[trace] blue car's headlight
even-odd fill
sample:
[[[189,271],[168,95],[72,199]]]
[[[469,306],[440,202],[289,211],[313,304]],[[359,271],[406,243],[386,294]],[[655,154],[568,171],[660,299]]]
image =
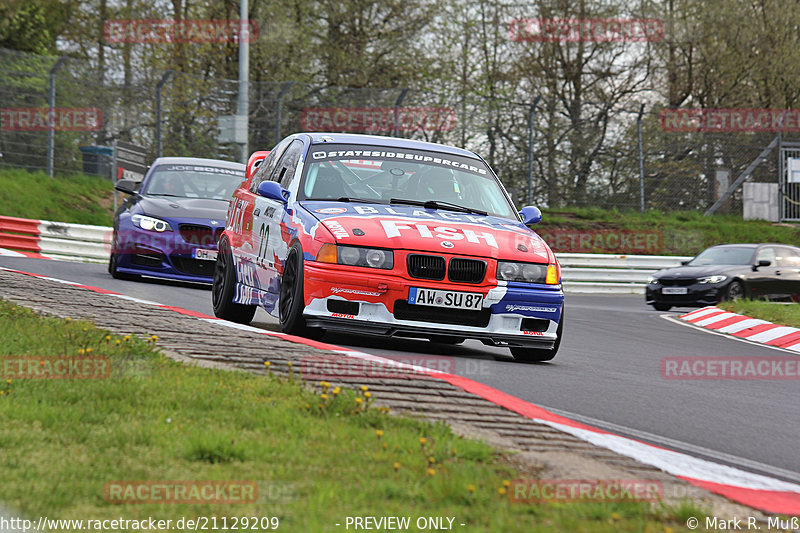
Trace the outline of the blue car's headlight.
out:
[[[142,229],[148,231],[161,232],[172,231],[170,224],[166,221],[156,218],[144,215],[136,214],[131,216],[131,220],[133,224]]]
[[[728,276],[722,275],[712,275],[709,276],[698,278],[697,283],[704,284],[714,284],[719,283],[726,280]]]

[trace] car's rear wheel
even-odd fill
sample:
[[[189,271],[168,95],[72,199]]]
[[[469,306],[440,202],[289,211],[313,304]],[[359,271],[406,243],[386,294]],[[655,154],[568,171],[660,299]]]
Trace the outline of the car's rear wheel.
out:
[[[238,323],[247,324],[252,321],[257,309],[256,305],[246,305],[235,303],[233,299],[236,281],[234,265],[230,245],[226,237],[222,235],[218,244],[218,253],[212,285],[212,303],[215,316],[227,320]]]
[[[734,301],[743,298],[745,294],[743,283],[737,280],[733,280],[728,286],[725,292],[725,300]]]
[[[654,303],[656,304],[652,304],[653,308],[658,311],[668,311],[670,310],[672,306],[668,304],[658,303]]]
[[[510,347],[511,353],[515,360],[526,363],[543,362],[552,360],[556,355],[560,347],[563,335],[564,313],[564,309],[562,306],[562,311],[557,331],[557,338],[552,348],[548,349],[517,347]]]
[[[111,253],[109,258],[108,269],[109,274],[115,279],[132,281],[140,279],[140,276],[132,274],[123,273],[118,270],[119,255],[113,250],[117,250],[117,241],[115,240],[111,248]]]
[[[302,250],[299,244],[295,244],[290,250],[285,261],[283,273],[281,279],[279,301],[278,305],[279,319],[282,331],[289,334],[313,338],[319,338],[324,334],[324,330],[317,328],[309,328],[302,314],[305,306],[303,284],[303,257]]]

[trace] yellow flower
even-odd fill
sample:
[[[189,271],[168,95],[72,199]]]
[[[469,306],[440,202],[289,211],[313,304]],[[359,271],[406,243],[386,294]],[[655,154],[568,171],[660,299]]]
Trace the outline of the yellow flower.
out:
[[[379,439],[383,436],[384,432],[383,431],[379,429],[378,431],[377,429],[375,433],[377,438]]]
[[[426,474],[429,476],[431,476],[435,475],[436,472],[435,471],[433,468],[429,468],[426,470]]]
[[[428,458],[428,462],[432,464],[435,463],[435,458],[433,456],[429,456]]]
[[[364,401],[360,398],[356,398],[355,402],[359,405]]]
[[[503,486],[507,488],[510,487],[511,483],[509,480],[503,480],[502,483]]]
[[[341,390],[340,387],[335,387],[332,392],[334,395],[338,395],[339,394]]]
[[[130,335],[126,335],[123,337],[123,341],[129,341],[131,337]]]
[[[420,445],[423,446],[427,443],[427,439],[425,437],[421,437],[419,440]]]
[[[66,321],[64,322],[70,322],[71,320],[71,318],[70,317],[66,317],[64,320]]]
[[[78,349],[78,354],[83,355],[85,352],[85,350],[81,348],[82,349]]]
[[[90,347],[89,347],[87,348],[86,349],[86,354],[88,354],[92,352],[94,350]]]
[[[613,514],[612,512],[611,518],[616,521],[620,519],[620,515],[618,513],[614,512]]]
[[[84,327],[83,330],[85,332],[86,332],[90,329],[88,327]]]
[[[364,395],[365,398],[370,398],[372,396],[370,392],[365,392]]]
[[[121,343],[121,342],[118,338],[115,342],[116,345],[120,345]]]
[[[322,381],[319,383],[321,387],[326,388],[330,388],[330,384],[328,382]]]
[[[328,395],[326,394],[321,394],[321,399],[326,400],[328,399]]]
[[[152,335],[149,339],[150,341],[154,343],[157,342],[158,338],[156,335]]]
[[[452,449],[451,452],[453,456],[456,456],[457,455],[457,451],[456,449]]]
[[[4,391],[0,390],[0,395],[4,395]]]
[[[395,471],[398,471],[400,467],[400,463],[398,462],[394,462],[393,467]]]
[[[264,364],[265,367],[268,368],[270,367],[271,363],[269,361],[265,361]]]
[[[288,361],[287,364],[290,368],[293,366],[292,362],[290,361]]]
[[[107,335],[103,338],[107,341],[110,341],[111,340],[111,336],[109,335]]]
[[[308,403],[305,405],[306,409],[310,409],[310,405]]]
[[[366,392],[368,389],[368,387],[363,385],[360,388],[360,389],[362,392]]]
[[[473,493],[475,492],[475,488],[474,485],[470,484],[468,485],[467,486],[467,491],[471,493]]]
[[[6,382],[7,384],[11,384],[11,380],[9,379],[7,379]]]
[[[501,495],[505,495],[507,491],[506,492],[506,488],[502,487],[499,487],[497,490],[498,494]]]

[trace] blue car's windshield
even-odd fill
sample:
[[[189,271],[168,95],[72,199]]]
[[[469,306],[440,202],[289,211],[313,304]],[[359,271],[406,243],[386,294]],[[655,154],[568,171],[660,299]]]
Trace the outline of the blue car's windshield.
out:
[[[185,164],[168,164],[160,165],[154,169],[141,192],[147,196],[159,196],[185,198],[197,198],[226,200],[232,197],[233,193],[239,184],[244,180],[245,174],[243,170],[220,167]]]
[[[752,264],[752,258],[756,248],[737,246],[716,246],[705,250],[688,263],[688,266],[727,265],[747,265]]]

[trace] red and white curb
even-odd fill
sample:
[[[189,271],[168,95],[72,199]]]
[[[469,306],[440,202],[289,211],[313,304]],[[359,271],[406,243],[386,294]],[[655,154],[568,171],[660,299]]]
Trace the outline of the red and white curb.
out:
[[[796,352],[800,352],[800,329],[776,324],[766,321],[726,311],[714,306],[710,306],[679,316],[678,318],[691,324],[746,340]]]
[[[34,219],[0,216],[0,255],[19,257],[54,259],[89,262],[107,262],[110,252],[110,244],[113,232],[112,227],[66,223]]]
[[[28,275],[89,290],[138,303],[155,306],[226,327],[256,332],[264,335],[277,336],[289,341],[307,345],[314,348],[337,352],[344,356],[379,362],[384,364],[417,371],[442,380],[491,402],[535,421],[565,432],[585,441],[660,469],[700,488],[719,494],[739,503],[771,513],[789,515],[800,515],[800,485],[749,472],[652,445],[583,424],[557,414],[493,388],[465,377],[407,364],[325,343],[229,322],[197,312],[127,296],[111,291],[78,283],[7,268],[0,266],[0,270]],[[707,311],[705,315],[696,316],[699,322],[704,316],[709,319],[716,308],[694,312]]]

